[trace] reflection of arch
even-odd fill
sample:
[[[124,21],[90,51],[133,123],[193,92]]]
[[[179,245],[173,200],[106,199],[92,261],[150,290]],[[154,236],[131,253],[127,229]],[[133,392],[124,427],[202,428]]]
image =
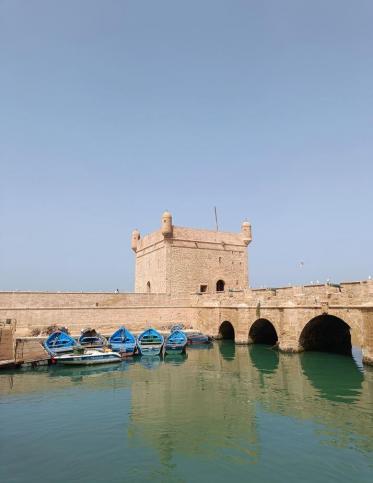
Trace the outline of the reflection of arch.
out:
[[[220,325],[219,330],[219,335],[220,335],[222,339],[227,339],[234,340],[235,338],[235,333],[233,325],[228,321],[225,321]]]
[[[148,281],[146,286],[147,288],[147,293],[151,293],[151,285],[150,281]]]
[[[219,341],[219,349],[220,353],[225,360],[233,360],[235,357],[236,346],[233,340],[222,340],[224,341]]]
[[[279,362],[279,354],[277,350],[270,349],[269,347],[265,347],[262,345],[255,345],[251,344],[249,347],[249,351],[250,357],[254,366],[261,372],[269,374],[275,372],[278,366]]]
[[[265,319],[258,319],[252,325],[249,332],[249,336],[254,344],[265,344],[274,345],[277,343],[278,339],[277,333],[275,328],[269,320]]]
[[[318,390],[321,396],[332,401],[338,401],[350,403],[360,397],[364,377],[353,359],[333,354],[307,352],[300,354],[301,365],[303,372],[314,388]]]
[[[219,292],[224,292],[225,288],[225,284],[224,280],[218,280],[216,284],[216,291]]]
[[[350,326],[341,319],[335,316],[327,314],[323,314],[312,319],[306,324],[301,333],[299,341],[302,348],[306,351],[332,352],[342,354],[351,355],[352,346],[351,343]]]

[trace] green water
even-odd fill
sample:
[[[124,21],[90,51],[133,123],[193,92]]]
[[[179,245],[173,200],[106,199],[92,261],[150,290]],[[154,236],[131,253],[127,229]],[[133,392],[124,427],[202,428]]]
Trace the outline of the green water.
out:
[[[324,353],[279,354],[263,346],[235,346],[229,342],[221,342],[208,349],[188,349],[187,358],[124,361],[119,365],[84,368],[55,367],[0,373],[0,479],[1,483],[22,482],[126,482],[131,480],[159,482],[232,482],[236,481],[265,482],[373,482],[373,370],[359,366],[352,358]]]

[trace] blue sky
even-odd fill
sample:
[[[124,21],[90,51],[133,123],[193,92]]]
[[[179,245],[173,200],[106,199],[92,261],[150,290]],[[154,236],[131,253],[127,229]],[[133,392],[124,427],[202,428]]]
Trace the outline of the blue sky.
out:
[[[369,0],[281,0],[187,0],[101,0],[0,0],[0,289],[77,290],[132,290],[134,256],[130,248],[130,234],[134,227],[145,233],[158,228],[162,211],[171,210],[175,225],[214,228],[213,206],[217,205],[221,229],[236,231],[245,217],[252,222],[254,239],[250,249],[250,281],[253,286],[276,286],[314,281],[364,279],[373,274],[372,258],[373,114],[373,3]]]

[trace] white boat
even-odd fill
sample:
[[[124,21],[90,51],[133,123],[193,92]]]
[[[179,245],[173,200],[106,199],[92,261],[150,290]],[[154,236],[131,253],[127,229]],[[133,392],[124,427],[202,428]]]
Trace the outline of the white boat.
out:
[[[76,353],[70,354],[66,354],[59,356],[54,357],[54,359],[58,364],[71,365],[88,365],[103,364],[110,363],[121,362],[122,360],[121,356],[117,353],[108,351],[104,352],[96,350],[87,350],[81,354]]]

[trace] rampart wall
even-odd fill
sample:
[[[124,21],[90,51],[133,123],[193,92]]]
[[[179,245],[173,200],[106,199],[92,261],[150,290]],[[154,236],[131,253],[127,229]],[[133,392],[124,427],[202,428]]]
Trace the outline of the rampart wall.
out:
[[[251,327],[259,319],[269,320],[277,332],[279,347],[284,351],[301,351],[300,338],[303,329],[313,319],[324,314],[329,314],[342,320],[349,326],[353,345],[361,346],[366,362],[373,362],[373,281],[358,282],[343,283],[338,286],[326,285],[233,291],[189,295],[128,293],[99,293],[0,292],[0,319],[16,319],[16,335],[21,336],[30,335],[32,328],[45,328],[53,324],[67,326],[73,334],[77,334],[83,328],[91,326],[107,334],[123,324],[135,332],[150,326],[160,329],[166,329],[176,323],[183,323],[185,327],[201,330],[218,337],[221,324],[227,320],[233,325],[236,343],[252,343],[249,335]]]

